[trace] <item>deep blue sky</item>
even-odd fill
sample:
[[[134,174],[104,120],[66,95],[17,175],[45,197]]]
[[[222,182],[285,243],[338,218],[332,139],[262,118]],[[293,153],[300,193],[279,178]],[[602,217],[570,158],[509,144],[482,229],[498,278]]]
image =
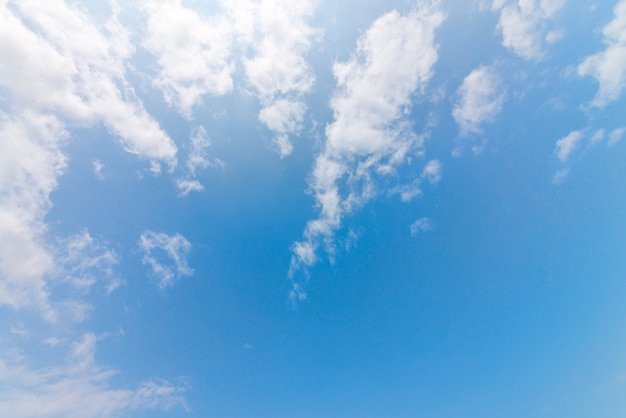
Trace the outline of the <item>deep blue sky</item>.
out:
[[[21,0],[0,2],[0,417],[399,417],[475,417],[618,418],[626,414],[626,170],[626,98],[626,1],[582,2],[561,0],[389,1],[340,2],[271,0],[114,2]]]

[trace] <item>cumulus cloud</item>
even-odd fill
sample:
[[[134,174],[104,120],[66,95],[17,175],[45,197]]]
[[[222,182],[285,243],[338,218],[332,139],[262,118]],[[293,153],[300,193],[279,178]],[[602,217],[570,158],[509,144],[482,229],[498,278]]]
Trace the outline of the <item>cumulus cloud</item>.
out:
[[[48,114],[53,114],[67,122],[85,124],[103,123],[111,132],[119,137],[125,150],[129,152],[156,162],[164,162],[171,166],[175,164],[176,146],[147,112],[124,77],[126,61],[134,51],[127,30],[120,25],[115,14],[103,27],[99,27],[83,12],[69,6],[62,0],[26,0],[13,3],[11,10],[6,3],[0,15],[0,83],[9,93],[15,107],[22,107]]]
[[[409,230],[410,228],[411,235],[416,235],[420,233],[421,232],[427,232],[433,229],[433,225],[432,221],[428,218],[427,217],[423,217],[418,219],[410,225]]]
[[[49,417],[70,418],[74,417],[89,418],[117,416],[148,409],[170,409],[179,407],[188,410],[183,394],[186,389],[186,385],[177,385],[164,380],[154,380],[143,382],[135,389],[119,389],[112,386],[112,380],[117,371],[98,364],[95,360],[97,337],[91,333],[86,333],[78,340],[73,342],[64,362],[39,368],[33,368],[23,359],[0,357],[0,384],[3,389],[0,395],[0,411],[10,411],[12,417],[19,418]]]
[[[194,270],[188,266],[187,261],[188,255],[191,249],[191,243],[180,234],[170,236],[166,234],[150,231],[146,231],[140,236],[139,245],[144,253],[142,260],[143,264],[149,266],[158,281],[157,286],[162,291],[172,286],[180,278],[184,276],[191,276]]]
[[[604,41],[607,46],[605,50],[587,57],[578,67],[578,74],[581,76],[590,76],[595,78],[599,84],[598,92],[590,104],[596,107],[604,107],[609,103],[618,99],[622,93],[626,84],[626,0],[621,0],[614,8],[614,19],[603,28]]]
[[[454,105],[452,113],[455,120],[461,130],[461,135],[474,134],[479,134],[482,132],[481,127],[484,123],[491,122],[500,112],[502,108],[504,100],[504,94],[502,91],[500,78],[492,67],[480,66],[472,71],[469,75],[465,77],[461,85],[458,90],[458,102]]]
[[[144,6],[148,16],[144,46],[157,57],[160,71],[154,83],[162,90],[167,102],[176,107],[186,118],[191,118],[194,107],[201,103],[202,97],[207,94],[218,96],[230,93],[233,88],[232,74],[235,68],[230,54],[234,35],[231,23],[226,15],[203,17],[194,11],[183,6],[180,0],[168,0],[159,2],[145,1]]]
[[[275,135],[274,141],[282,158],[293,151],[288,135],[300,132],[304,112],[306,108],[300,98],[309,91],[314,82],[314,76],[305,58],[318,31],[309,26],[307,20],[313,15],[315,2],[311,0],[306,0],[295,2],[288,0],[262,0],[250,9],[256,23],[254,29],[247,34],[247,39],[256,39],[251,45],[254,51],[251,57],[244,59],[244,66],[248,82],[261,102],[262,106],[259,118]]]
[[[117,20],[117,11],[103,24],[96,24],[82,11],[72,7],[60,0],[25,0],[17,2],[1,2],[0,7],[0,85],[10,105],[0,115],[0,305],[7,305],[15,309],[36,308],[49,320],[55,320],[55,311],[49,301],[49,282],[63,270],[63,263],[55,258],[61,253],[47,235],[45,216],[51,207],[50,195],[57,185],[66,165],[64,148],[69,138],[67,126],[88,126],[101,123],[117,136],[127,151],[145,158],[158,166],[163,163],[173,167],[176,162],[176,147],[154,119],[149,116],[125,79],[125,62],[133,52],[128,33]],[[67,304],[76,307],[81,304]]]
[[[337,62],[333,68],[337,88],[330,103],[335,119],[326,129],[326,140],[323,150],[316,158],[310,180],[310,188],[319,209],[319,217],[307,223],[303,240],[294,244],[290,272],[292,279],[296,271],[312,265],[317,261],[316,251],[322,242],[332,259],[333,235],[340,226],[343,217],[362,205],[376,195],[376,176],[393,174],[394,168],[411,160],[412,155],[420,156],[423,137],[415,134],[406,116],[409,112],[413,95],[422,91],[432,75],[432,68],[438,57],[433,34],[445,18],[434,3],[421,3],[419,7],[405,16],[394,11],[379,17],[358,40],[356,50],[348,62]],[[302,284],[295,281],[291,295],[292,301],[301,300],[306,296]],[[433,165],[426,172],[437,172]]]
[[[560,30],[548,30],[550,21],[565,4],[565,0],[520,0],[506,6],[503,0],[494,0],[492,9],[501,11],[498,26],[502,34],[502,45],[511,50],[517,55],[528,60],[539,60],[545,55],[545,43],[554,43],[564,35]]]

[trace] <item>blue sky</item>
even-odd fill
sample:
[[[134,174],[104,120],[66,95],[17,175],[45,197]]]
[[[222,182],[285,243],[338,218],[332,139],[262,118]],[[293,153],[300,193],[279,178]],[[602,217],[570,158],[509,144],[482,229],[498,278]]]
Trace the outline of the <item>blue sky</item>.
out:
[[[626,240],[626,122],[626,1],[480,0],[326,2],[319,0],[161,1],[127,2],[3,0],[0,7],[0,415],[14,417],[562,417],[622,417],[626,410]]]

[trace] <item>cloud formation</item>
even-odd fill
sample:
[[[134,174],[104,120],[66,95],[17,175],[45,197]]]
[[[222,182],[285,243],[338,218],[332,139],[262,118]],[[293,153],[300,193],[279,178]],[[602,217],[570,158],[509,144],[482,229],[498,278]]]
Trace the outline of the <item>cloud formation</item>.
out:
[[[188,410],[183,394],[187,388],[183,385],[176,385],[164,380],[152,380],[144,382],[135,389],[116,389],[110,385],[117,371],[100,365],[95,362],[96,337],[93,333],[86,333],[78,340],[73,342],[64,362],[51,367],[33,368],[22,359],[0,357],[0,385],[3,389],[0,395],[0,411],[10,411],[11,417],[20,418],[80,418],[91,418],[117,416],[130,414],[134,411],[150,409],[170,409],[179,407]]]
[[[492,10],[500,10],[500,15],[498,27],[502,34],[502,45],[506,48],[511,50],[517,55],[527,60],[539,60],[545,56],[545,43],[553,43],[562,37],[562,32],[558,30],[549,30],[549,22],[565,4],[565,0],[520,0],[506,6],[503,0],[493,0]]]
[[[576,130],[571,132],[566,136],[556,141],[556,147],[555,151],[557,156],[562,163],[566,162],[569,157],[572,153],[579,145],[583,137],[583,132]]]
[[[191,248],[191,243],[181,235],[177,234],[170,236],[166,234],[150,231],[146,231],[140,236],[139,245],[144,253],[142,260],[143,264],[149,266],[158,281],[157,286],[162,291],[170,287],[180,278],[184,276],[191,276],[194,270],[187,265],[187,258]],[[164,254],[169,261],[162,259]],[[161,252],[161,256],[156,255]]]
[[[336,62],[332,69],[338,85],[330,103],[335,119],[326,129],[326,140],[323,151],[317,156],[310,179],[310,188],[320,212],[319,217],[307,223],[303,240],[293,244],[290,274],[292,279],[296,271],[309,267],[317,261],[316,250],[322,242],[331,258],[334,250],[333,235],[340,226],[344,216],[362,205],[376,195],[375,176],[388,176],[394,172],[394,168],[411,160],[412,155],[419,156],[423,138],[413,132],[411,124],[405,116],[409,113],[413,95],[421,91],[432,76],[432,68],[438,56],[434,41],[434,33],[445,18],[435,4],[424,2],[406,16],[394,11],[379,17],[358,40],[356,50],[348,62]],[[302,285],[295,281],[291,296],[294,301],[306,297]]]
[[[482,133],[481,125],[488,122],[492,122],[500,112],[502,108],[504,100],[504,94],[502,90],[500,78],[492,67],[484,66],[480,66],[472,71],[469,75],[465,77],[457,93],[459,98],[452,111],[453,116],[461,131],[462,135]]]
[[[233,88],[232,74],[236,68],[230,55],[233,41],[232,25],[227,15],[219,15],[208,17],[201,16],[193,10],[183,6],[180,0],[168,0],[159,2],[149,1],[143,3],[148,17],[146,34],[143,45],[158,58],[159,72],[153,83],[163,91],[166,102],[174,106],[187,118],[191,118],[194,107],[200,104],[204,95],[209,94],[218,96],[230,93]]]
[[[254,54],[243,61],[248,83],[263,105],[258,118],[275,134],[274,141],[281,158],[290,154],[293,148],[288,135],[299,133],[301,127],[306,106],[301,99],[311,89],[315,78],[305,58],[314,37],[318,36],[318,31],[309,26],[307,20],[313,15],[315,2],[311,0],[304,0],[296,2],[288,0],[263,0],[251,8],[256,24],[254,30],[247,34],[248,39],[256,39],[251,44]]]
[[[590,105],[597,107],[604,107],[609,103],[618,99],[622,93],[626,84],[626,0],[621,0],[614,8],[614,19],[603,28],[604,41],[607,46],[605,50],[587,57],[578,67],[578,74],[581,76],[590,76],[595,78],[599,84],[599,88],[597,93]]]
[[[125,150],[151,161],[156,171],[163,163],[172,168],[176,163],[176,146],[148,114],[125,78],[125,62],[134,51],[127,30],[120,25],[115,6],[113,15],[102,25],[96,24],[85,13],[61,0],[25,0],[17,2],[3,2],[0,6],[0,85],[10,104],[9,108],[0,112],[0,265],[0,304],[19,309],[27,307],[39,309],[50,321],[56,316],[48,300],[48,281],[59,269],[55,260],[55,249],[46,234],[45,216],[51,207],[50,196],[66,166],[64,147],[70,138],[67,129],[73,126],[91,126],[102,123],[110,132],[118,137]]]

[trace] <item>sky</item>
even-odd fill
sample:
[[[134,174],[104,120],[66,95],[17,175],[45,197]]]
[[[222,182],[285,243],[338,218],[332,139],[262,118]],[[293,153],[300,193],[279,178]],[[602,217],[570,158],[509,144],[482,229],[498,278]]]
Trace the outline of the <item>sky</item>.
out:
[[[365,0],[358,2],[311,0],[158,0],[148,1],[0,0],[0,416],[24,417],[495,418],[615,418],[626,412],[626,0]]]

